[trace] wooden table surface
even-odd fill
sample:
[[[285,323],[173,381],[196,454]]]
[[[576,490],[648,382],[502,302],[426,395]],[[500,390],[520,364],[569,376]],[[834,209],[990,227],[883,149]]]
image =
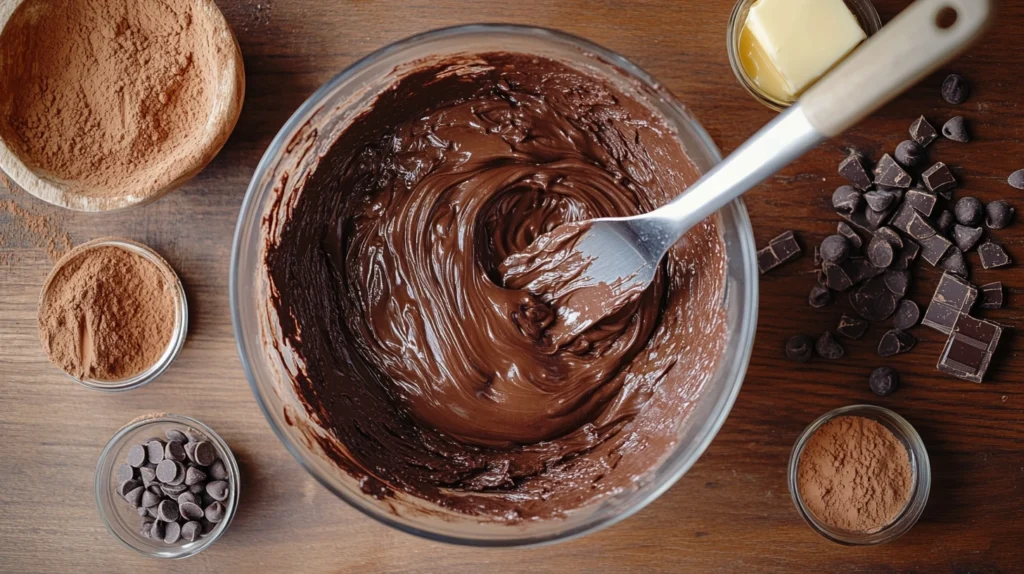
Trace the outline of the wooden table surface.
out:
[[[883,329],[878,325],[840,361],[795,366],[781,359],[784,340],[794,332],[818,333],[835,325],[843,305],[812,311],[804,301],[814,278],[809,255],[762,278],[757,343],[743,389],[724,427],[702,458],[671,490],[629,520],[576,541],[538,549],[483,550],[442,545],[394,531],[358,513],[314,482],[283,449],[256,406],[236,354],[228,303],[228,261],[236,216],[249,180],[267,144],[296,107],[320,85],[361,56],[394,40],[436,27],[479,21],[519,22],[565,29],[615,50],[650,71],[691,108],[723,151],[732,150],[774,115],[744,93],[729,70],[724,35],[732,0],[605,1],[521,0],[517,2],[258,0],[221,0],[245,56],[247,96],[237,129],[215,162],[184,188],[149,206],[110,216],[60,212],[19,191],[0,190],[0,197],[51,219],[77,243],[113,233],[153,245],[179,270],[192,305],[190,336],[179,358],[157,382],[128,394],[101,394],[73,384],[48,363],[37,339],[36,296],[52,261],[32,240],[0,244],[6,264],[0,262],[0,572],[157,572],[183,568],[190,572],[505,572],[858,571],[1003,572],[1024,570],[1024,396],[1020,337],[1008,337],[990,381],[977,385],[942,376],[933,369],[944,338],[924,327],[913,330],[920,342],[914,352],[886,361],[904,373],[905,386],[893,396],[878,399],[867,390],[866,376],[879,361],[872,348]],[[937,90],[944,73],[934,75],[845,136],[829,142],[746,196],[759,246],[785,229],[795,229],[808,247],[835,229],[829,198],[839,181],[834,166],[851,144],[877,157],[906,137],[908,124],[922,113],[937,122],[957,113],[967,116],[976,140],[966,145],[940,140],[929,152],[957,168],[964,189],[986,201],[1006,196],[1024,210],[1024,197],[1004,183],[1009,172],[1024,166],[1020,33],[1024,6],[1006,1],[997,25],[984,41],[948,67],[971,78],[975,94],[959,108],[943,103]],[[201,555],[176,564],[136,556],[107,534],[96,512],[92,489],[96,459],[107,439],[131,418],[158,409],[194,416],[215,428],[234,447],[244,474],[240,507],[227,535]],[[877,548],[847,548],[824,541],[806,527],[793,509],[785,479],[790,447],[803,428],[817,416],[839,406],[864,402],[892,407],[915,425],[929,448],[934,476],[930,502],[919,524],[902,539]],[[987,315],[1011,325],[1020,323],[1024,275],[1020,266],[985,272],[971,255],[975,283],[1001,279],[1008,287],[1010,307]],[[1024,261],[1024,221],[995,234],[1018,261]],[[938,273],[920,272],[913,298],[924,305]],[[908,1],[878,0],[883,21],[893,17]],[[0,212],[0,224],[16,238],[23,221]]]

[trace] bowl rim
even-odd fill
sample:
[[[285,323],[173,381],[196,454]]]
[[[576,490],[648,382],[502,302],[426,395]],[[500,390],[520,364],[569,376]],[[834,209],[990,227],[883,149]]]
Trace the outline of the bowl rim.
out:
[[[307,473],[333,494],[366,516],[400,531],[433,541],[476,547],[538,547],[574,539],[616,524],[644,508],[676,483],[702,455],[729,415],[741,388],[752,353],[758,313],[758,286],[752,225],[744,204],[740,198],[727,205],[736,221],[740,249],[746,262],[744,273],[750,280],[741,285],[743,293],[731,293],[727,279],[723,301],[735,295],[750,305],[736,332],[738,354],[728,370],[729,379],[736,382],[720,395],[713,411],[718,416],[709,418],[691,442],[695,445],[693,455],[671,469],[669,478],[628,509],[610,518],[590,521],[555,534],[535,535],[515,535],[500,539],[444,534],[409,525],[381,512],[372,511],[326,481],[305,459],[304,455],[275,421],[256,382],[250,363],[252,359],[245,349],[239,304],[239,283],[240,249],[247,216],[262,218],[264,214],[252,214],[261,179],[272,167],[274,151],[285,147],[304,121],[305,117],[316,109],[327,94],[377,60],[422,42],[455,36],[494,33],[516,34],[546,40],[571,44],[585,52],[597,56],[613,66],[626,71],[662,96],[662,102],[689,121],[688,125],[715,164],[722,160],[720,151],[704,128],[683,105],[646,71],[621,55],[575,35],[550,28],[517,24],[477,23],[444,27],[413,35],[388,44],[356,60],[313,92],[286,121],[272,140],[257,166],[244,196],[232,241],[229,280],[229,300],[236,343],[243,369],[258,406],[274,433],[286,449]]]

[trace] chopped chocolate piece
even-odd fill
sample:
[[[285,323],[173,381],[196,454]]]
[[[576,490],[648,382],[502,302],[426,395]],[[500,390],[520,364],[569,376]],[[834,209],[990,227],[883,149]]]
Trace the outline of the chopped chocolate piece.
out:
[[[945,334],[949,334],[958,316],[963,313],[969,313],[977,298],[978,294],[977,288],[972,285],[965,280],[945,272],[938,285],[923,319],[922,324],[937,330]]]
[[[959,224],[956,224],[953,229],[952,236],[957,248],[963,252],[968,252],[974,247],[983,235],[983,229],[980,227],[970,227]]]
[[[945,255],[952,246],[951,242],[943,236],[936,233],[924,239],[920,239],[921,251],[921,257],[926,261],[933,266],[938,266]]]
[[[851,214],[838,213],[840,216],[855,228],[869,235],[873,235],[875,230],[888,219],[893,209],[880,213],[867,208],[866,204]]]
[[[1004,294],[1003,287],[1001,282],[993,282],[981,286],[981,301],[979,305],[982,309],[998,309],[1003,307],[1004,303]]]
[[[903,140],[897,147],[894,154],[896,161],[903,166],[908,168],[918,166],[925,158],[925,151],[923,146],[914,140]]]
[[[916,258],[920,250],[920,246],[912,241],[908,240],[904,240],[904,246],[899,252],[890,268],[890,269],[901,270],[905,270],[909,269],[910,265]]]
[[[870,209],[866,209],[864,212],[865,221],[869,229],[875,230],[885,223],[889,218],[893,210],[891,209],[881,212]]]
[[[867,192],[863,196],[868,205],[869,209],[878,212],[884,212],[892,206],[898,195],[890,191],[876,190]]]
[[[758,251],[757,258],[760,271],[763,274],[770,270],[796,258],[800,256],[802,251],[796,239],[793,231],[787,231],[769,241],[768,246]],[[200,443],[195,443],[198,445],[191,449],[194,453]],[[194,457],[190,456],[194,461]]]
[[[861,207],[863,200],[862,193],[850,185],[844,185],[837,188],[834,192],[832,198],[833,208],[840,213],[851,214]]]
[[[818,339],[815,344],[815,350],[818,355],[826,359],[839,359],[844,356],[845,351],[841,344],[836,340],[830,331],[825,331]]]
[[[893,329],[884,334],[879,343],[877,351],[879,356],[885,358],[906,352],[912,349],[916,343],[916,339],[910,334],[899,329]]]
[[[863,318],[869,321],[882,321],[891,316],[896,309],[898,301],[897,297],[890,292],[886,286],[882,277],[876,277],[866,283],[850,296],[851,306]]]
[[[924,172],[921,176],[928,190],[936,193],[940,193],[945,191],[954,189],[957,185],[957,181],[947,166],[942,162],[938,162]]]
[[[885,273],[886,269],[874,265],[865,257],[849,258],[842,266],[852,285],[858,284],[866,280],[876,277]]]
[[[911,126],[909,132],[912,139],[923,147],[926,147],[939,136],[936,129],[928,122],[924,116],[920,116]]]
[[[906,330],[916,326],[920,318],[920,309],[916,303],[908,299],[904,299],[900,303],[893,317],[893,326],[897,329]]]
[[[863,245],[863,240],[850,225],[845,222],[839,222],[837,225],[837,233],[847,239],[853,251],[859,250]]]
[[[894,231],[890,228],[886,227],[880,227],[875,233],[876,236],[881,238],[888,242],[896,250],[902,249],[903,245],[903,239]]]
[[[970,93],[970,88],[969,84],[964,76],[957,74],[949,74],[943,82],[941,92],[943,99],[950,104],[959,104],[964,102],[968,97]]]
[[[868,245],[867,252],[867,256],[870,262],[877,267],[886,268],[894,262],[895,252],[893,245],[884,238],[878,235],[871,239]]]
[[[925,217],[931,216],[937,201],[937,195],[922,189],[912,189],[906,192],[904,200],[904,204],[908,205]]]
[[[970,137],[963,116],[955,116],[946,122],[941,129],[942,133],[947,139],[961,143],[966,143],[970,141]]]
[[[946,271],[952,274],[966,279],[969,275],[969,270],[965,259],[961,250],[954,246],[949,249],[944,257],[940,262],[940,267]]]
[[[909,289],[911,275],[909,271],[903,270],[887,270],[884,275],[884,282],[889,291],[898,298],[904,297]]]
[[[847,239],[840,235],[832,235],[823,240],[821,245],[820,254],[823,261],[833,263],[840,263],[850,256],[851,247]]]
[[[998,344],[1002,333],[1002,327],[994,323],[975,318],[967,314],[960,314],[953,327],[937,366],[940,371],[962,379],[978,383],[982,382]]]
[[[988,203],[985,208],[986,216],[986,225],[991,229],[1003,229],[1009,225],[1013,217],[1015,210],[1005,200],[999,200]]]
[[[839,334],[845,337],[856,340],[860,339],[865,333],[869,326],[868,322],[848,315],[844,313],[841,317],[837,330]]]
[[[1008,184],[1013,187],[1017,189],[1024,189],[1024,169],[1019,169],[1010,174],[1008,178]]]
[[[943,210],[936,219],[935,224],[935,229],[940,233],[945,235],[951,229],[955,222],[955,216],[948,210]]]
[[[785,353],[787,358],[800,363],[807,362],[813,356],[813,341],[810,336],[802,335],[795,335],[788,340],[785,347]]]
[[[977,198],[968,196],[959,199],[956,203],[954,209],[954,214],[958,222],[962,225],[974,227],[981,224],[984,213],[984,206]]]
[[[895,212],[889,223],[890,226],[903,232],[909,235],[909,224],[916,214],[919,218],[922,215],[914,209],[913,206],[906,202],[904,202]]]
[[[982,265],[986,269],[991,269],[1008,265],[1012,262],[1003,247],[990,241],[987,241],[978,247],[978,251]]]
[[[832,302],[832,296],[830,291],[827,287],[815,284],[811,289],[808,298],[809,305],[814,308],[823,308]]]
[[[855,154],[851,154],[839,164],[838,173],[849,181],[855,187],[863,191],[871,187],[872,181],[864,167],[859,156]]]
[[[847,270],[843,266],[826,262],[823,267],[825,278],[825,285],[829,288],[840,292],[845,291],[854,285],[855,283]]]
[[[869,379],[869,387],[873,393],[879,396],[887,396],[893,393],[899,386],[899,376],[896,370],[889,367],[878,367],[871,372]]]
[[[884,186],[895,188],[909,188],[912,183],[912,177],[888,154],[884,154],[877,164],[876,171],[877,175],[875,179],[875,183]]]

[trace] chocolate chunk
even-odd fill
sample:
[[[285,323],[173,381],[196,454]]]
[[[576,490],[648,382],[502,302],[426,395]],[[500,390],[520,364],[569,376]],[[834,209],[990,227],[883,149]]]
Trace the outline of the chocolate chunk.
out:
[[[955,224],[953,230],[952,236],[957,248],[963,252],[968,252],[974,247],[983,235],[983,229],[980,227],[970,227],[959,224]]]
[[[984,206],[976,197],[962,197],[956,203],[954,209],[954,214],[957,220],[961,225],[974,227],[981,224],[984,214]]]
[[[118,484],[117,491],[118,494],[123,497],[126,497],[129,492],[142,485],[138,480],[130,479],[126,481],[122,481]]]
[[[930,192],[920,189],[912,189],[906,192],[904,199],[904,204],[909,205],[923,216],[927,217],[932,214],[937,201],[937,196]]]
[[[841,317],[836,331],[843,336],[855,340],[860,339],[865,333],[869,326],[868,322],[848,315],[844,313]]]
[[[206,484],[206,491],[214,500],[223,501],[228,498],[228,482],[223,480],[219,481],[213,481]]]
[[[146,447],[147,449],[147,458],[149,463],[154,464],[160,463],[164,457],[164,444],[156,438],[147,443]]]
[[[879,190],[875,190],[864,193],[863,197],[870,209],[877,212],[884,212],[892,206],[897,197],[896,194],[890,191]]]
[[[884,284],[889,291],[899,299],[905,296],[909,288],[911,276],[910,272],[905,270],[887,270],[884,275]]]
[[[177,442],[182,444],[188,442],[188,438],[182,431],[175,429],[170,429],[165,432],[166,439],[170,442]]]
[[[879,161],[875,171],[878,174],[875,179],[876,184],[893,188],[908,188],[911,186],[913,179],[889,154],[884,154]],[[865,194],[865,199],[868,199],[867,194]]]
[[[847,239],[852,251],[858,251],[863,245],[863,240],[850,225],[844,222],[839,222],[837,225],[837,233]]]
[[[886,269],[874,265],[866,258],[860,256],[855,258],[851,258],[842,264],[842,268],[849,279],[850,284],[847,288],[885,273]]]
[[[164,451],[164,458],[177,462],[183,462],[186,458],[186,454],[184,448],[183,443],[176,441],[171,441],[166,444]]]
[[[960,314],[953,327],[937,366],[938,370],[965,380],[980,383],[989,367],[993,355],[998,345],[1003,329],[995,323],[975,318],[967,314]]]
[[[175,522],[171,522],[166,525],[163,541],[167,544],[173,544],[179,541],[181,537],[181,526]]]
[[[793,231],[787,231],[769,241],[768,246],[758,251],[757,257],[759,269],[762,274],[800,256],[802,251],[796,239]],[[194,452],[199,449],[199,444],[205,444],[212,449],[212,445],[204,441],[196,443],[192,450]],[[193,461],[204,466],[212,463],[203,464],[192,455],[188,455]],[[214,450],[212,457],[216,456]]]
[[[1013,171],[1008,178],[1008,184],[1013,187],[1017,189],[1024,189],[1024,169]]]
[[[936,129],[928,122],[924,116],[921,116],[913,122],[910,128],[909,133],[912,139],[923,147],[926,147],[935,140],[938,136]]]
[[[855,228],[860,230],[869,235],[873,235],[875,230],[889,219],[892,213],[895,209],[895,206],[884,212],[876,212],[868,208],[866,204],[852,214],[839,213],[840,216]]]
[[[188,490],[190,488],[184,484],[174,485],[168,485],[160,485],[160,490],[167,496],[176,499],[178,495]]]
[[[190,521],[181,526],[181,538],[189,542],[193,542],[199,538],[201,531],[201,524],[197,521]]]
[[[176,501],[168,499],[165,499],[158,504],[157,511],[158,518],[166,522],[176,522],[180,516],[178,506]]]
[[[863,202],[863,198],[862,193],[853,187],[848,185],[844,185],[837,188],[834,192],[832,198],[833,207],[837,212],[847,214],[852,214],[860,208]]]
[[[890,292],[881,276],[870,280],[851,295],[850,299],[853,309],[863,318],[869,321],[882,321],[891,316],[896,309],[898,302],[898,298]]]
[[[155,474],[155,470],[147,467],[141,467],[139,470],[143,485],[147,487],[151,486],[156,480]]]
[[[1004,303],[1004,294],[1003,287],[1001,282],[994,282],[980,286],[981,298],[980,307],[983,309],[998,309],[1003,307]]]
[[[894,154],[896,161],[905,167],[909,168],[917,166],[925,160],[925,151],[923,146],[914,140],[903,140],[897,147]]]
[[[872,230],[876,230],[890,219],[894,206],[893,208],[885,211],[875,211],[867,208],[864,212],[864,218],[868,228]]]
[[[969,313],[977,298],[978,292],[976,288],[965,280],[945,272],[938,285],[923,319],[922,324],[937,330],[945,334],[949,334],[959,315],[965,313]]]
[[[841,344],[839,344],[830,331],[825,331],[818,339],[815,344],[815,350],[817,354],[823,358],[833,360],[843,358],[845,351]]]
[[[863,191],[869,189],[872,183],[871,179],[865,169],[860,157],[856,154],[851,154],[839,164],[838,173],[849,181],[855,187]]]
[[[906,330],[916,326],[920,318],[920,310],[916,303],[908,299],[904,299],[899,304],[893,318],[893,326],[897,329],[902,330]]]
[[[875,236],[883,239],[893,246],[894,250],[902,249],[903,245],[903,240],[901,236],[892,229],[888,227],[881,227],[875,231]]]
[[[930,264],[934,266],[938,266],[948,251],[952,246],[951,242],[943,236],[936,233],[929,237],[919,240],[921,247],[921,257]]]
[[[943,99],[950,104],[959,104],[964,102],[968,97],[970,93],[970,86],[966,79],[962,75],[956,74],[949,74],[943,82],[941,92]]]
[[[1012,262],[1003,247],[990,241],[987,241],[978,247],[978,253],[980,257],[982,265],[985,269],[991,269],[1008,265]]]
[[[955,220],[953,213],[948,210],[943,210],[936,219],[935,224],[935,229],[940,233],[945,235],[953,227]]]
[[[840,292],[845,291],[854,285],[855,282],[852,280],[844,266],[826,262],[823,267],[825,278],[825,283],[826,287]]]
[[[916,258],[920,250],[919,245],[909,240],[904,240],[904,246],[899,252],[890,268],[897,270],[905,270],[909,269],[910,265]]]
[[[174,461],[168,460],[163,460],[156,466],[156,479],[163,483],[169,484],[176,478],[180,465]]]
[[[137,468],[141,467],[146,462],[147,456],[147,449],[142,445],[134,445],[129,450],[127,456],[127,463],[131,466]]]
[[[195,462],[201,466],[209,466],[215,461],[217,455],[216,450],[212,444],[206,441],[200,441],[195,448]],[[800,254],[800,249],[790,233],[790,238],[785,241],[784,252],[776,249],[776,253],[779,254],[782,261],[787,261]]]
[[[987,204],[985,208],[986,215],[985,222],[990,229],[1003,229],[1009,225],[1013,217],[1015,210],[1005,200],[997,200]]]
[[[204,513],[205,518],[212,523],[218,523],[224,518],[226,511],[222,503],[216,501],[205,508]]]
[[[879,343],[877,351],[879,356],[885,358],[906,352],[912,349],[916,345],[916,340],[913,336],[906,332],[898,329],[893,329],[884,334]]]
[[[966,143],[970,141],[970,137],[963,116],[955,116],[946,122],[941,129],[942,133],[947,139],[961,143]]]
[[[151,538],[157,540],[163,540],[165,533],[165,527],[166,523],[160,520],[157,520],[153,522],[151,529]]]
[[[124,496],[125,500],[134,507],[140,506],[145,490],[146,489],[140,485],[135,488],[127,492]]]
[[[821,245],[820,253],[822,260],[832,263],[840,263],[850,256],[851,248],[848,240],[841,235],[832,235],[824,239]]]
[[[135,469],[131,465],[127,464],[121,464],[118,468],[117,475],[116,475],[118,483],[123,483],[135,479]]]
[[[830,291],[827,287],[816,284],[812,287],[808,297],[808,302],[811,307],[816,308],[823,308],[832,302],[832,296]]]
[[[909,204],[904,202],[895,212],[889,222],[890,226],[903,232],[909,235],[909,227],[911,222],[915,216],[922,217],[922,215]]]
[[[141,505],[147,508],[157,505],[162,499],[161,495],[156,494],[151,491],[147,489],[142,495],[141,501]]]
[[[942,162],[938,162],[924,172],[921,176],[928,190],[935,193],[940,193],[954,189],[957,185],[957,181],[947,166]]]
[[[213,463],[209,468],[208,473],[210,477],[214,480],[226,480],[228,477],[228,473],[226,467],[222,461],[219,460]]]
[[[186,485],[191,486],[207,480],[207,474],[198,468],[190,467],[186,470],[185,483]]]
[[[197,520],[204,516],[204,511],[198,504],[188,502],[179,505],[179,511],[182,517],[187,520]]]
[[[879,367],[874,369],[869,377],[869,387],[873,393],[879,396],[887,396],[893,393],[899,386],[899,376],[896,370],[889,367]]]
[[[947,272],[966,279],[969,275],[969,270],[962,251],[956,247],[951,247],[941,261],[939,266]]]
[[[894,262],[895,252],[893,245],[883,237],[876,235],[869,243],[867,249],[867,255],[870,262],[877,267],[886,268]]]

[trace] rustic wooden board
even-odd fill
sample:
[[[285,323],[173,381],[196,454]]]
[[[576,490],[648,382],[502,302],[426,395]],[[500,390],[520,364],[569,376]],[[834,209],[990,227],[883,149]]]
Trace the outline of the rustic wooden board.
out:
[[[872,350],[882,328],[848,348],[848,360],[795,367],[781,358],[784,339],[795,332],[817,333],[836,324],[842,306],[811,312],[804,301],[813,278],[809,255],[763,278],[756,347],[745,385],[726,424],[705,455],[677,485],[642,512],[616,526],[572,542],[540,549],[487,551],[431,543],[382,526],[339,501],[307,476],[276,440],[254,402],[237,358],[228,309],[228,259],[236,215],[249,179],[267,144],[293,110],[317,87],[358,58],[391,41],[435,27],[479,21],[520,22],[565,29],[620,52],[654,74],[695,112],[722,150],[732,150],[773,115],[740,89],[728,66],[724,43],[730,0],[678,1],[522,0],[518,2],[250,0],[222,0],[222,6],[242,45],[248,80],[247,98],[237,129],[220,156],[195,181],[153,205],[111,216],[61,213],[22,193],[0,190],[0,198],[56,219],[77,243],[106,234],[124,235],[155,247],[180,271],[192,306],[190,336],[178,361],[156,383],[131,393],[107,396],[72,384],[47,362],[38,342],[35,323],[36,298],[51,261],[32,241],[5,245],[0,270],[0,572],[157,572],[180,567],[193,572],[256,571],[346,572],[617,571],[1015,571],[1024,568],[1024,398],[1019,338],[1009,337],[989,383],[976,385],[947,378],[933,370],[942,338],[922,327],[914,331],[921,341],[916,352],[887,361],[904,372],[905,387],[883,400],[867,392],[866,375],[879,361]],[[1024,198],[1005,184],[1006,175],[1024,165],[1020,32],[1024,5],[1005,1],[997,26],[983,42],[948,68],[968,74],[975,86],[973,98],[955,110],[938,97],[939,73],[846,135],[821,147],[746,197],[759,245],[785,229],[796,229],[809,246],[835,229],[828,198],[839,180],[834,167],[848,145],[877,155],[904,139],[910,122],[921,113],[937,121],[959,112],[969,118],[976,141],[966,145],[938,141],[929,151],[959,169],[964,189],[984,200],[1007,197],[1024,209]],[[137,556],[118,545],[101,524],[91,495],[96,458],[108,438],[129,419],[157,409],[192,415],[213,426],[234,448],[245,475],[238,515],[225,537],[203,554],[174,565]],[[792,507],[784,476],[790,448],[804,425],[831,408],[861,402],[887,405],[911,420],[928,445],[935,474],[931,501],[919,525],[901,540],[881,547],[851,549],[825,542],[803,524]],[[1012,307],[988,315],[1009,324],[1020,324],[1024,274],[1019,267],[985,272],[971,255],[976,281],[1003,280]],[[997,235],[1016,259],[1024,262],[1024,222]],[[938,274],[927,273],[914,289],[914,299],[924,304]],[[907,0],[879,0],[883,20],[894,16]],[[0,213],[0,223],[12,230],[19,222]]]

